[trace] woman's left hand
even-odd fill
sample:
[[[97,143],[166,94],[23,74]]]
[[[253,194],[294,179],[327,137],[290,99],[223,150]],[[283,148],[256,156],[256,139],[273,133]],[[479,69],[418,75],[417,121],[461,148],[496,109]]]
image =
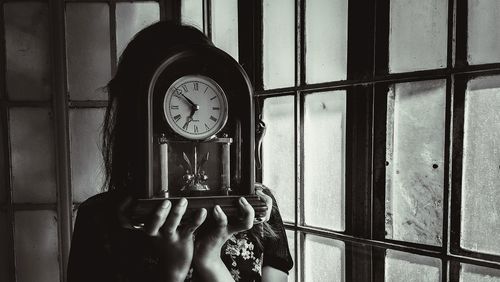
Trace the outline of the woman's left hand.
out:
[[[226,215],[218,205],[213,209],[213,218],[214,222],[213,226],[207,226],[208,229],[204,230],[196,235],[195,243],[195,247],[193,259],[193,266],[197,272],[203,279],[203,281],[232,281],[231,275],[220,258],[221,249],[224,244],[233,234],[251,229],[254,223],[254,210],[245,198],[241,197],[239,200],[240,209],[243,215],[237,223],[228,224],[228,220]]]

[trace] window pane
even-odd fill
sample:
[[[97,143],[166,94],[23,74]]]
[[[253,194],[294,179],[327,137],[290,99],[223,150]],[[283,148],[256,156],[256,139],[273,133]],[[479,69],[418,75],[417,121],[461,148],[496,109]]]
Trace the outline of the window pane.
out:
[[[500,182],[499,166],[500,154],[500,116],[498,112],[500,105],[500,76],[476,78],[468,83],[465,97],[464,124],[463,165],[462,179],[461,246],[469,250],[500,255],[500,242],[497,237],[500,232],[500,211],[499,207],[500,197],[498,186]]]
[[[159,4],[156,2],[142,2],[138,3],[116,3],[116,35],[117,57],[119,57],[126,46],[136,33],[145,27],[155,22],[159,21],[160,17],[159,12]]]
[[[311,0],[306,2],[306,58],[306,79],[307,83],[316,83],[329,81],[342,80],[346,80],[347,64],[347,17],[348,13],[346,0],[333,1],[329,0]]]
[[[104,3],[66,3],[66,31],[68,78],[68,89],[71,100],[101,100],[106,99],[107,95],[101,88],[106,86],[111,77],[110,41],[109,10],[108,4]]]
[[[496,269],[478,266],[467,264],[461,264],[460,275],[460,282],[500,282],[500,270]]]
[[[8,95],[11,100],[48,100],[50,96],[50,56],[48,8],[46,3],[30,2],[23,2],[19,3],[9,2],[4,4],[5,37],[6,59],[6,77],[7,91]]]
[[[234,59],[238,61],[238,0],[216,0],[218,1],[212,1],[211,13],[212,25],[212,39],[215,45],[231,55]]]
[[[304,262],[304,266],[305,272],[304,277],[306,282],[323,282],[336,281],[341,282],[345,281],[345,246],[343,242],[334,240],[312,235],[306,235],[304,249],[305,253]]]
[[[29,282],[33,281],[42,282],[50,282],[59,281],[59,265],[58,261],[59,257],[58,247],[57,214],[53,211],[18,211],[15,216],[15,239],[16,261],[16,274],[18,282]]]
[[[104,109],[73,109],[69,112],[71,140],[70,144],[71,156],[71,174],[73,193],[73,200],[76,202],[82,202],[88,198],[102,191],[102,187],[104,176],[104,167],[102,161],[102,157],[100,149],[101,139],[100,132],[104,115]]]
[[[182,24],[187,24],[195,27],[202,31],[203,31],[203,0],[183,0],[181,3],[181,20]]]
[[[52,114],[48,109],[36,108],[12,108],[10,111],[10,139],[12,166],[12,177],[13,201],[17,203],[21,202],[46,203],[55,203],[56,197],[55,158],[52,119]]]
[[[448,0],[423,0],[419,1],[407,0],[399,0],[397,1],[390,1],[390,24],[389,47],[389,72],[391,73],[415,71],[420,70],[446,67],[447,57],[447,44]]]
[[[440,259],[418,255],[391,250],[387,250],[385,260],[385,281],[389,282],[390,281],[398,282],[402,281],[409,282],[419,282],[424,281],[429,282],[433,281],[437,282],[441,281],[441,263]]]
[[[500,52],[497,51],[500,49],[500,21],[498,21],[498,16],[500,13],[500,1],[496,0],[468,0],[468,19],[467,23],[468,31],[468,60],[469,64],[480,64],[500,62]]]
[[[295,2],[287,0],[264,0],[263,5],[263,81],[265,89],[293,86],[295,83]]]
[[[387,96],[386,175],[386,238],[425,244],[436,245],[442,245],[443,199],[444,183],[445,104],[446,82],[442,80],[403,83],[392,86]]]
[[[345,161],[345,131],[346,109],[346,91],[334,91],[322,93],[310,94],[305,97],[304,116],[304,198],[305,220],[306,224],[341,231],[345,231],[345,170],[344,165]]]
[[[295,272],[295,268],[297,263],[295,259],[295,242],[294,244],[295,236],[295,232],[292,230],[286,230],[286,234],[288,241],[289,250],[293,260],[294,260],[294,264],[292,269],[289,271],[288,280],[288,281],[292,282],[296,281]]]
[[[10,270],[12,249],[11,242],[11,231],[8,219],[6,213],[2,211],[0,214],[0,281],[13,281],[10,278]]]
[[[272,191],[276,198],[282,216],[285,221],[294,221],[295,201],[295,149],[294,96],[284,96],[264,99],[263,118],[267,128],[263,143],[262,153],[263,157],[263,183],[272,189]]]

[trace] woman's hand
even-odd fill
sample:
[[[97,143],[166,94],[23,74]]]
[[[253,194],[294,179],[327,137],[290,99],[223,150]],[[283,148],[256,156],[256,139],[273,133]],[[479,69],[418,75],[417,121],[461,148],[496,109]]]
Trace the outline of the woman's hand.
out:
[[[207,213],[206,209],[201,209],[195,216],[193,220],[186,224],[180,225],[181,220],[187,208],[188,202],[184,197],[173,208],[170,200],[165,200],[153,216],[149,224],[146,225],[144,231],[151,237],[153,248],[158,251],[160,258],[159,264],[160,274],[165,281],[184,281],[190,268],[192,262],[194,249],[194,242],[193,233],[205,220]]]
[[[221,249],[225,242],[235,233],[251,229],[254,221],[254,211],[252,207],[245,198],[241,197],[239,201],[240,209],[243,216],[237,223],[228,224],[228,220],[226,215],[218,205],[213,209],[213,218],[214,222],[213,226],[207,226],[207,229],[196,235],[194,256],[193,263],[194,268],[204,281],[233,281],[231,276],[228,270],[223,263],[220,256]]]

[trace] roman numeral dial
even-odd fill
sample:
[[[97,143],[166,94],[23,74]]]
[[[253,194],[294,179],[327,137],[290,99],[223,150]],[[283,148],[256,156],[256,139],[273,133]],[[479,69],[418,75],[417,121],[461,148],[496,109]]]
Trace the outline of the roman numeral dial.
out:
[[[168,124],[173,131],[183,137],[194,140],[202,140],[210,137],[218,133],[224,126],[227,120],[228,108],[226,96],[222,88],[212,79],[206,76],[198,75],[186,75],[178,79],[171,84],[165,93],[163,103],[164,115]]]

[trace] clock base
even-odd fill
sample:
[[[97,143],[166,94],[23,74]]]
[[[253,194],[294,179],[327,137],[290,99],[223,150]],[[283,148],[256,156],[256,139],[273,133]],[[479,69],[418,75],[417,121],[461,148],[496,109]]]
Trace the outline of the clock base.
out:
[[[239,198],[243,196],[211,196],[207,197],[189,197],[187,210],[183,217],[182,221],[188,220],[193,217],[195,212],[202,208],[206,208],[209,212],[207,217],[211,217],[211,210],[217,205],[219,205],[227,216],[229,222],[238,220],[241,215],[239,204]],[[133,225],[139,227],[143,226],[144,224],[155,210],[158,209],[162,202],[167,199],[174,205],[182,198],[179,197],[173,197],[171,198],[138,199],[132,207],[130,211],[130,218]],[[267,204],[256,195],[243,195],[247,201],[251,204],[255,212],[255,219],[260,222],[265,217],[267,210]]]

